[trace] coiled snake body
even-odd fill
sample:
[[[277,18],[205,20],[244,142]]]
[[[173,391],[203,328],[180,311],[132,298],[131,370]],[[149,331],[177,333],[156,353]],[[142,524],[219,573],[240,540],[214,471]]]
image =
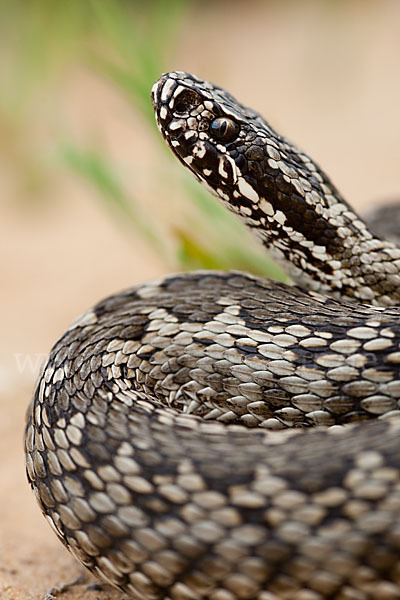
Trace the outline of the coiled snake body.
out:
[[[154,86],[152,94],[158,126],[172,150],[185,165],[249,225],[280,261],[290,265],[289,272],[299,287],[291,287],[239,272],[198,272],[166,277],[109,297],[77,320],[54,346],[40,378],[29,412],[25,440],[28,478],[44,514],[59,537],[76,558],[97,575],[139,600],[170,598],[174,600],[273,600],[279,598],[302,600],[336,599],[356,600],[400,598],[400,320],[400,249],[373,235],[311,159],[273,131],[260,115],[242,106],[225,91],[182,72],[164,75]],[[311,431],[311,425],[333,426]]]

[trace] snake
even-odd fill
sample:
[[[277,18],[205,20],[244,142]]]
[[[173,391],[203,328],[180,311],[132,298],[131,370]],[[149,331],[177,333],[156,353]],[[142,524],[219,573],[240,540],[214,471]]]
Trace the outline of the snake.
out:
[[[137,600],[322,600],[386,600],[400,598],[400,251],[393,240],[385,239],[355,213],[320,167],[306,154],[273,130],[260,114],[244,106],[223,89],[182,71],[166,73],[153,85],[152,98],[158,128],[177,159],[254,232],[267,251],[287,270],[291,285],[238,271],[197,271],[165,276],[110,296],[76,319],[53,347],[39,377],[28,413],[24,440],[28,480],[41,509],[59,539],[80,563],[100,579]]]

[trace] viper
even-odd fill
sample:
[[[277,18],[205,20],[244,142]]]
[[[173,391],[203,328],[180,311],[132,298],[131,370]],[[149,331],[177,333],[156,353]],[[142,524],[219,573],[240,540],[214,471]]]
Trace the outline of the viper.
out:
[[[79,317],[55,344],[42,371],[28,413],[25,440],[27,477],[44,514],[62,543],[89,571],[138,600],[322,600],[378,600],[400,598],[400,307],[400,249],[394,242],[382,239],[352,210],[326,175],[307,155],[274,131],[260,115],[242,105],[221,88],[181,71],[163,75],[151,90],[158,128],[176,157],[258,236],[264,246],[286,270],[294,284],[289,286],[242,272],[201,271],[167,276],[110,296]]]

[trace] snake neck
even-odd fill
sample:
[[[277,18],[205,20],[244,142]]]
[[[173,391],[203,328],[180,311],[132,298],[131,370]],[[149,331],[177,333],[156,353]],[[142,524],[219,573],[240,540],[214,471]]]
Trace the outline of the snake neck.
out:
[[[250,208],[248,201],[251,194],[247,175],[243,176],[241,187],[248,194],[232,195],[229,199],[218,194],[229,209],[236,213],[256,235],[274,259],[301,288],[374,305],[389,306],[400,304],[400,250],[394,243],[375,237],[365,223],[346,203],[326,177],[321,183],[312,172],[307,173],[304,169],[289,181],[283,172],[290,169],[290,163],[282,152],[273,186],[258,186],[257,203]]]
[[[326,175],[307,155],[297,150],[284,138],[270,134],[267,143],[263,141],[258,143],[259,152],[255,151],[255,143],[248,154],[249,158],[238,179],[237,189],[227,195],[217,190],[218,195],[228,208],[239,216],[261,241],[271,255],[284,269],[296,284],[303,288],[374,305],[389,306],[400,304],[400,250],[394,243],[375,236],[364,221],[355,213]],[[256,162],[253,158],[257,153],[261,158],[261,150],[265,155]],[[253,175],[263,168],[263,177]],[[235,160],[236,150],[228,151]]]
[[[163,76],[153,87],[152,95],[158,127],[172,150],[184,165],[230,209],[242,219],[296,283],[303,288],[369,304],[388,306],[400,304],[400,250],[394,243],[377,238],[342,197],[325,173],[304,153],[279,134],[257,113],[245,107],[222,89],[186,73],[176,72]]]

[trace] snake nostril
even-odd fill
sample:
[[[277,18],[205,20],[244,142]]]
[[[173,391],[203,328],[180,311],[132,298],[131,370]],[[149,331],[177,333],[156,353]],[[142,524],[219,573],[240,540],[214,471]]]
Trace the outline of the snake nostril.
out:
[[[181,114],[190,112],[194,108],[200,104],[201,98],[199,94],[193,90],[187,89],[183,89],[174,99],[174,112]]]

